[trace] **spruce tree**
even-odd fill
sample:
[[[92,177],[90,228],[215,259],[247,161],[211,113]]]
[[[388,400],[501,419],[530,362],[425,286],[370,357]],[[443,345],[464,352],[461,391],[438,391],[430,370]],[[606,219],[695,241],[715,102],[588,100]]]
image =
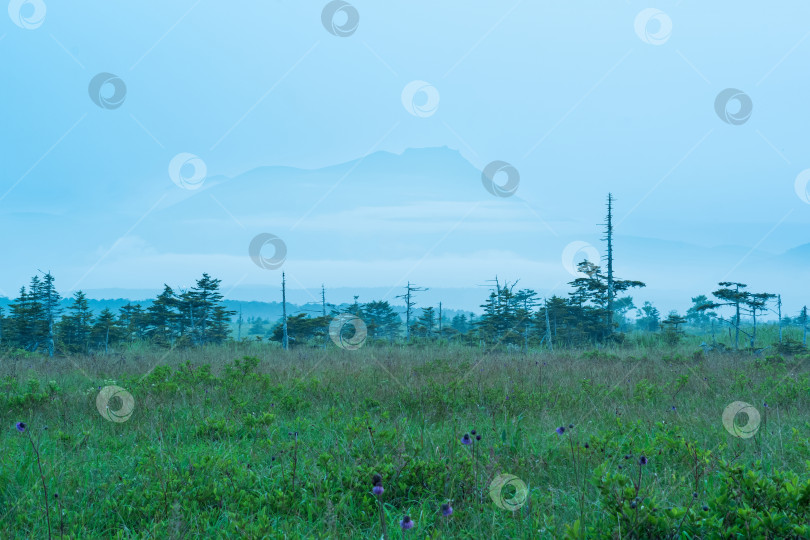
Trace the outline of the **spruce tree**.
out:
[[[86,353],[89,349],[93,319],[93,314],[89,307],[85,294],[81,291],[76,291],[68,308],[68,313],[63,317],[59,324],[59,332],[62,343],[68,352],[77,352]]]

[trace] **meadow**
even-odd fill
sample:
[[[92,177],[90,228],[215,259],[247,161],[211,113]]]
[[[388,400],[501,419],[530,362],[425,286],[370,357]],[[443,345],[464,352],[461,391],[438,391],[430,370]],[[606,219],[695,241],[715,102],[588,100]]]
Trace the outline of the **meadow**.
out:
[[[0,538],[269,538],[810,538],[810,368],[807,356],[704,351],[694,340],[674,346],[629,339],[622,347],[578,350],[510,352],[449,345],[365,346],[357,350],[300,347],[287,352],[263,342],[167,351],[133,348],[117,354],[53,358],[23,353],[6,355],[0,366]],[[726,407],[737,401],[752,405],[730,418]]]

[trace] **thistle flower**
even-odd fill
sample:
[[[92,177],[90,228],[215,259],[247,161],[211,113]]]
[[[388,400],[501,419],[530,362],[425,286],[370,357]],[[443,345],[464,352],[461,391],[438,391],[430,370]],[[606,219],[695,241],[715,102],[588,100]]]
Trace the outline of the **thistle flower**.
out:
[[[702,509],[704,510],[702,511],[708,511],[709,509],[710,508],[706,505],[703,505]]]
[[[561,426],[557,428],[555,430],[558,435],[563,435],[565,431],[565,427]]]
[[[569,429],[573,429],[574,427],[574,425],[573,424],[569,424]]]
[[[373,494],[379,496],[385,491],[382,485],[382,478],[380,474],[376,473],[372,477],[373,488],[372,490]]]
[[[475,434],[476,436],[476,430],[472,429],[474,430],[471,430],[470,434],[474,436]]]
[[[479,433],[479,435],[476,435],[476,440],[479,441],[483,438],[482,437]]]
[[[25,423],[21,422],[17,422],[15,425],[16,428],[18,432],[22,433],[26,430],[27,426]]]
[[[450,505],[449,503],[445,503],[441,505],[441,510],[442,514],[444,517],[448,517],[453,514],[453,509]]]
[[[646,456],[642,455],[639,459],[639,464],[642,465],[646,465],[648,462],[648,460]]]
[[[409,530],[409,529],[413,528],[415,524],[414,523],[408,515],[405,515],[401,521],[400,522],[400,526],[403,531]]]
[[[472,444],[472,440],[469,434],[466,434],[462,437],[461,442],[464,445],[470,445]]]

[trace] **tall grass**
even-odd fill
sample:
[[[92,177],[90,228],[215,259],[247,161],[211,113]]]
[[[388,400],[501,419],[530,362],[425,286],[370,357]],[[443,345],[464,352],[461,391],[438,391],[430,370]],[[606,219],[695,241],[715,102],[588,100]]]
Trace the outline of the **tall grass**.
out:
[[[761,466],[767,471],[794,471],[807,477],[805,463],[809,447],[810,375],[806,359],[704,353],[692,342],[668,349],[657,343],[630,340],[623,348],[510,354],[460,346],[366,347],[356,351],[302,348],[286,352],[260,344],[166,351],[137,348],[113,355],[51,359],[30,355],[6,358],[0,368],[0,440],[0,538],[47,537],[47,517],[63,526],[65,537],[164,538],[247,536],[276,538],[381,537],[383,524],[392,539],[400,535],[399,521],[408,514],[417,524],[406,536],[476,538],[555,537],[580,527],[618,521],[598,480],[628,471],[635,479],[638,456],[648,456],[641,492],[658,506],[697,509],[719,495],[721,461]],[[120,385],[134,396],[135,410],[128,420],[117,424],[102,417],[95,404],[100,386]],[[733,401],[747,401],[761,412],[761,426],[750,440],[732,436],[722,423],[723,410]],[[499,474],[512,474],[527,485],[528,500],[513,512],[498,508],[489,493],[490,482]],[[37,441],[49,493],[60,493],[59,504],[46,509],[31,447],[12,427],[23,420]],[[459,440],[473,429],[482,436],[472,453]],[[381,474],[386,491],[378,499],[371,492],[373,474]],[[670,531],[687,530],[692,520],[679,514]],[[454,513],[443,518],[440,507],[450,500]],[[554,428],[575,425],[561,437]]]

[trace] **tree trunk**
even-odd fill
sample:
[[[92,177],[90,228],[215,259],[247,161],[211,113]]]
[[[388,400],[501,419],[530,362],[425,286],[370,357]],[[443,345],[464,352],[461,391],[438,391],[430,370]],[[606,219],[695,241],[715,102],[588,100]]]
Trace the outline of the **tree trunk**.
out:
[[[283,350],[288,350],[288,329],[287,325],[286,302],[286,282],[285,273],[283,273],[282,276],[283,314],[283,333],[282,342]]]

